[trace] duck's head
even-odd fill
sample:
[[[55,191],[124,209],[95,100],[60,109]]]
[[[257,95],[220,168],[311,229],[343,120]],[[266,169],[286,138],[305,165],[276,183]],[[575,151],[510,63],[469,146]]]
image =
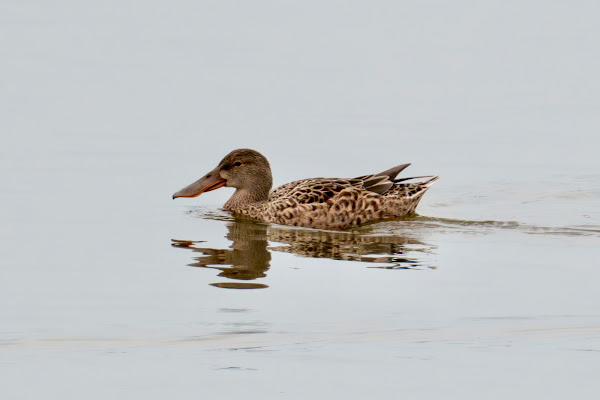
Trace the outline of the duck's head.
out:
[[[240,192],[249,196],[255,201],[266,200],[272,185],[272,178],[270,166],[268,160],[260,153],[254,150],[248,149],[237,149],[225,156],[218,166],[198,180],[173,194],[173,199],[180,197],[195,197],[205,192],[211,191],[223,187],[233,187],[237,189],[236,193]]]

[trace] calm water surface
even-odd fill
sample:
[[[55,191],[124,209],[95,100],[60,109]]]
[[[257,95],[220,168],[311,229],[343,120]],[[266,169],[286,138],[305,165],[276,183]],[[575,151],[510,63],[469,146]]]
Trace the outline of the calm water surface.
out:
[[[595,398],[600,388],[596,375],[600,361],[600,163],[597,156],[600,107],[596,46],[598,6],[587,4],[587,9],[520,1],[519,6],[433,2],[429,5],[337,5],[333,3],[287,6],[265,2],[234,7],[210,2],[107,2],[93,7],[67,1],[52,7],[42,2],[3,4],[0,41],[4,56],[2,66],[0,177],[0,384],[4,398],[236,398],[368,398]],[[410,175],[441,174],[411,219],[372,224],[347,232],[310,230],[236,220],[220,209],[232,191],[224,188],[197,198],[171,201],[170,194],[209,171],[229,150],[240,147],[257,148],[271,160],[276,185],[309,176],[359,176],[410,161]]]

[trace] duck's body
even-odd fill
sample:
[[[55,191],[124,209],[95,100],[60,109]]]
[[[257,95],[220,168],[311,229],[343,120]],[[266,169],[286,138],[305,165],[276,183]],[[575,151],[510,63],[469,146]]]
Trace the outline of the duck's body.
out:
[[[224,208],[236,214],[266,222],[320,229],[343,229],[372,221],[400,217],[413,213],[422,196],[429,186],[437,177],[422,183],[397,184],[381,195],[367,189],[363,178],[346,179],[328,178],[317,178],[301,180],[286,184],[273,190],[266,201],[250,204],[226,203]],[[378,175],[367,178],[382,178]]]
[[[400,183],[412,178],[396,179],[397,175],[410,164],[403,164],[381,173],[348,179],[328,178],[316,178],[299,180],[278,187],[271,191],[272,181],[269,163],[266,158],[256,151],[247,149],[239,149],[228,154],[215,169],[204,177],[176,193],[172,197],[194,197],[204,192],[224,186],[236,187],[236,191],[223,207],[235,214],[266,222],[320,229],[343,229],[372,221],[401,217],[413,213],[423,194],[438,177],[433,177],[423,182],[413,183]]]

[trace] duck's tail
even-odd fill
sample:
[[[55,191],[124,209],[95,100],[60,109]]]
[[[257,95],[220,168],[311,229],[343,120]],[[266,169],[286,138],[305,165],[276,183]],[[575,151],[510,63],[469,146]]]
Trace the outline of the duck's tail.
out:
[[[422,176],[408,177],[396,179],[393,180],[394,183],[400,183],[408,180],[424,178],[432,178],[427,181],[423,182],[424,183],[432,183],[436,180],[439,179],[439,176],[434,176],[428,175],[430,176]]]
[[[440,178],[440,176],[438,175],[436,175],[425,181],[419,184],[426,186],[426,188],[429,188],[431,185],[432,184]]]
[[[394,187],[389,190],[385,195],[387,208],[387,213],[389,217],[401,217],[410,214],[414,212],[423,195],[435,181],[439,179],[439,176],[434,176],[424,182],[406,183],[395,183]],[[419,177],[405,178],[404,180],[417,178]]]
[[[395,190],[394,196],[396,197],[400,196],[405,198],[412,199],[420,198],[429,188],[435,181],[439,179],[439,176],[434,176],[429,179],[421,182],[407,183],[395,183]],[[409,179],[414,179],[419,177],[414,177],[412,178],[406,178]]]

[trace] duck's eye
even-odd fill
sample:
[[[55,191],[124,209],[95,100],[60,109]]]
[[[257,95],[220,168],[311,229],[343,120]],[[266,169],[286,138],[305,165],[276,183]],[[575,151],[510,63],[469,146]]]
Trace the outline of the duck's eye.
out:
[[[238,161],[234,163],[234,166],[241,166],[242,164],[242,163]]]

